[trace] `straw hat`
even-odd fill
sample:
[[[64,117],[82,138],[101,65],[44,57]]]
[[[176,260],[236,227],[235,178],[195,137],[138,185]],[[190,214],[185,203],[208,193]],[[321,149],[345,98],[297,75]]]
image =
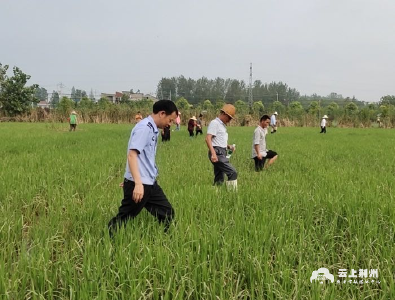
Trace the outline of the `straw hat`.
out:
[[[321,118],[325,119],[323,118],[327,119],[328,117],[329,116],[325,115]]]
[[[221,112],[222,112],[229,116],[232,119],[234,119],[236,111],[236,108],[231,104],[226,104],[222,107]]]
[[[191,119],[195,121],[197,120],[195,116],[194,116],[189,119]]]
[[[278,115],[278,114],[275,110],[274,115]]]
[[[76,111],[74,110],[70,113],[72,114],[76,114]]]

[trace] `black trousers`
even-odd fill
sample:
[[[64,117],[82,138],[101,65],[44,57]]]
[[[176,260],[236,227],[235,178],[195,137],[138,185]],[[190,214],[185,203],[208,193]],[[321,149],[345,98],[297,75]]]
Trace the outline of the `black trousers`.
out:
[[[326,126],[321,126],[321,132],[319,133],[326,133]]]
[[[235,168],[231,165],[228,158],[226,158],[226,148],[214,147],[218,160],[219,161],[215,163],[211,162],[211,152],[209,150],[208,155],[210,161],[213,165],[214,167],[214,185],[220,185],[224,183],[224,175],[226,174],[228,178],[228,180],[236,180],[237,178],[237,172]]]
[[[258,157],[254,157],[253,160],[254,158],[255,166],[255,171],[258,172],[263,170],[266,159],[265,157],[262,157],[262,160],[258,159]]]
[[[144,194],[142,199],[139,203],[135,203],[133,199],[133,191],[135,186],[135,182],[125,179],[123,188],[124,194],[124,198],[121,203],[118,214],[110,221],[108,225],[110,234],[111,237],[120,225],[125,225],[127,221],[136,217],[141,211],[144,208],[157,218],[159,222],[165,224],[165,230],[167,230],[174,215],[174,211],[171,205],[160,186],[155,181],[154,185],[143,185],[144,189]]]
[[[203,134],[202,129],[197,129],[196,132],[196,137],[200,132],[201,136]]]

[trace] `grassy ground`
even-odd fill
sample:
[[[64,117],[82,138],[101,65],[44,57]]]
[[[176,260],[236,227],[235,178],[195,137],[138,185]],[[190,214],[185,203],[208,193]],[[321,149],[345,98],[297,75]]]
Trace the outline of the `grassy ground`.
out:
[[[0,299],[11,299],[116,299],[366,299],[395,299],[394,264],[395,251],[394,244],[395,205],[394,201],[395,137],[393,130],[328,128],[327,135],[319,134],[319,128],[280,128],[277,134],[268,136],[268,146],[280,154],[277,164],[261,173],[255,173],[250,155],[253,128],[229,128],[229,143],[236,143],[238,149],[231,159],[239,174],[239,193],[229,193],[224,189],[215,190],[212,186],[213,175],[203,136],[190,140],[185,127],[179,132],[172,132],[171,143],[158,145],[159,183],[174,206],[176,217],[169,233],[165,232],[145,210],[110,242],[107,232],[107,223],[116,213],[123,193],[118,184],[122,181],[126,159],[126,149],[132,125],[85,124],[78,126],[77,132],[68,132],[65,124],[33,124],[1,123],[0,131]],[[378,269],[379,283],[337,284],[339,269],[347,269],[349,276],[352,269]],[[310,283],[311,272],[325,266],[334,276],[336,283]]]

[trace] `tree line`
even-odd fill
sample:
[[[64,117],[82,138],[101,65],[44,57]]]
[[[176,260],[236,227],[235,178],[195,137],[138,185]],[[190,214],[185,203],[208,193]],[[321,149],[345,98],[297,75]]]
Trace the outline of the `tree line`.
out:
[[[265,113],[269,114],[277,110],[284,125],[305,126],[315,126],[322,115],[327,114],[332,124],[347,124],[351,126],[368,126],[378,120],[387,127],[393,127],[395,123],[395,95],[389,95],[383,96],[378,103],[367,103],[335,93],[325,96],[320,96],[316,94],[301,96],[297,90],[281,82],[263,83],[259,80],[255,81],[252,88],[253,102],[251,107],[248,102],[249,87],[242,80],[217,78],[213,80],[203,77],[197,80],[180,76],[169,78],[162,78],[157,85],[157,92],[158,98],[173,100],[184,114],[183,119],[202,113],[208,118],[213,118],[224,103],[233,103],[237,110],[237,124],[248,125]],[[117,103],[113,103],[104,97],[96,101],[91,90],[89,97],[85,91],[73,87],[70,97],[60,97],[56,91],[52,92],[50,101],[52,108],[44,110],[35,106],[40,100],[48,100],[48,93],[46,89],[35,84],[26,86],[30,76],[25,74],[17,67],[13,67],[13,76],[7,76],[8,66],[0,64],[0,116],[7,117],[14,117],[19,116],[20,120],[46,121],[44,120],[65,122],[71,110],[76,109],[83,122],[133,122],[134,114],[139,111],[146,115],[151,112],[153,102],[149,100],[131,101],[126,95]]]

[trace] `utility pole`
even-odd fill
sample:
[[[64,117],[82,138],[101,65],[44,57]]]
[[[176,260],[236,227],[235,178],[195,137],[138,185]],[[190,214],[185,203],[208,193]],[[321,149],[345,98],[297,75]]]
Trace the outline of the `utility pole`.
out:
[[[277,98],[277,103],[279,101],[278,98],[278,92],[276,92]]]
[[[250,113],[252,113],[253,101],[252,84],[252,63],[250,63],[250,69],[249,86],[249,94],[248,101],[249,105]]]

